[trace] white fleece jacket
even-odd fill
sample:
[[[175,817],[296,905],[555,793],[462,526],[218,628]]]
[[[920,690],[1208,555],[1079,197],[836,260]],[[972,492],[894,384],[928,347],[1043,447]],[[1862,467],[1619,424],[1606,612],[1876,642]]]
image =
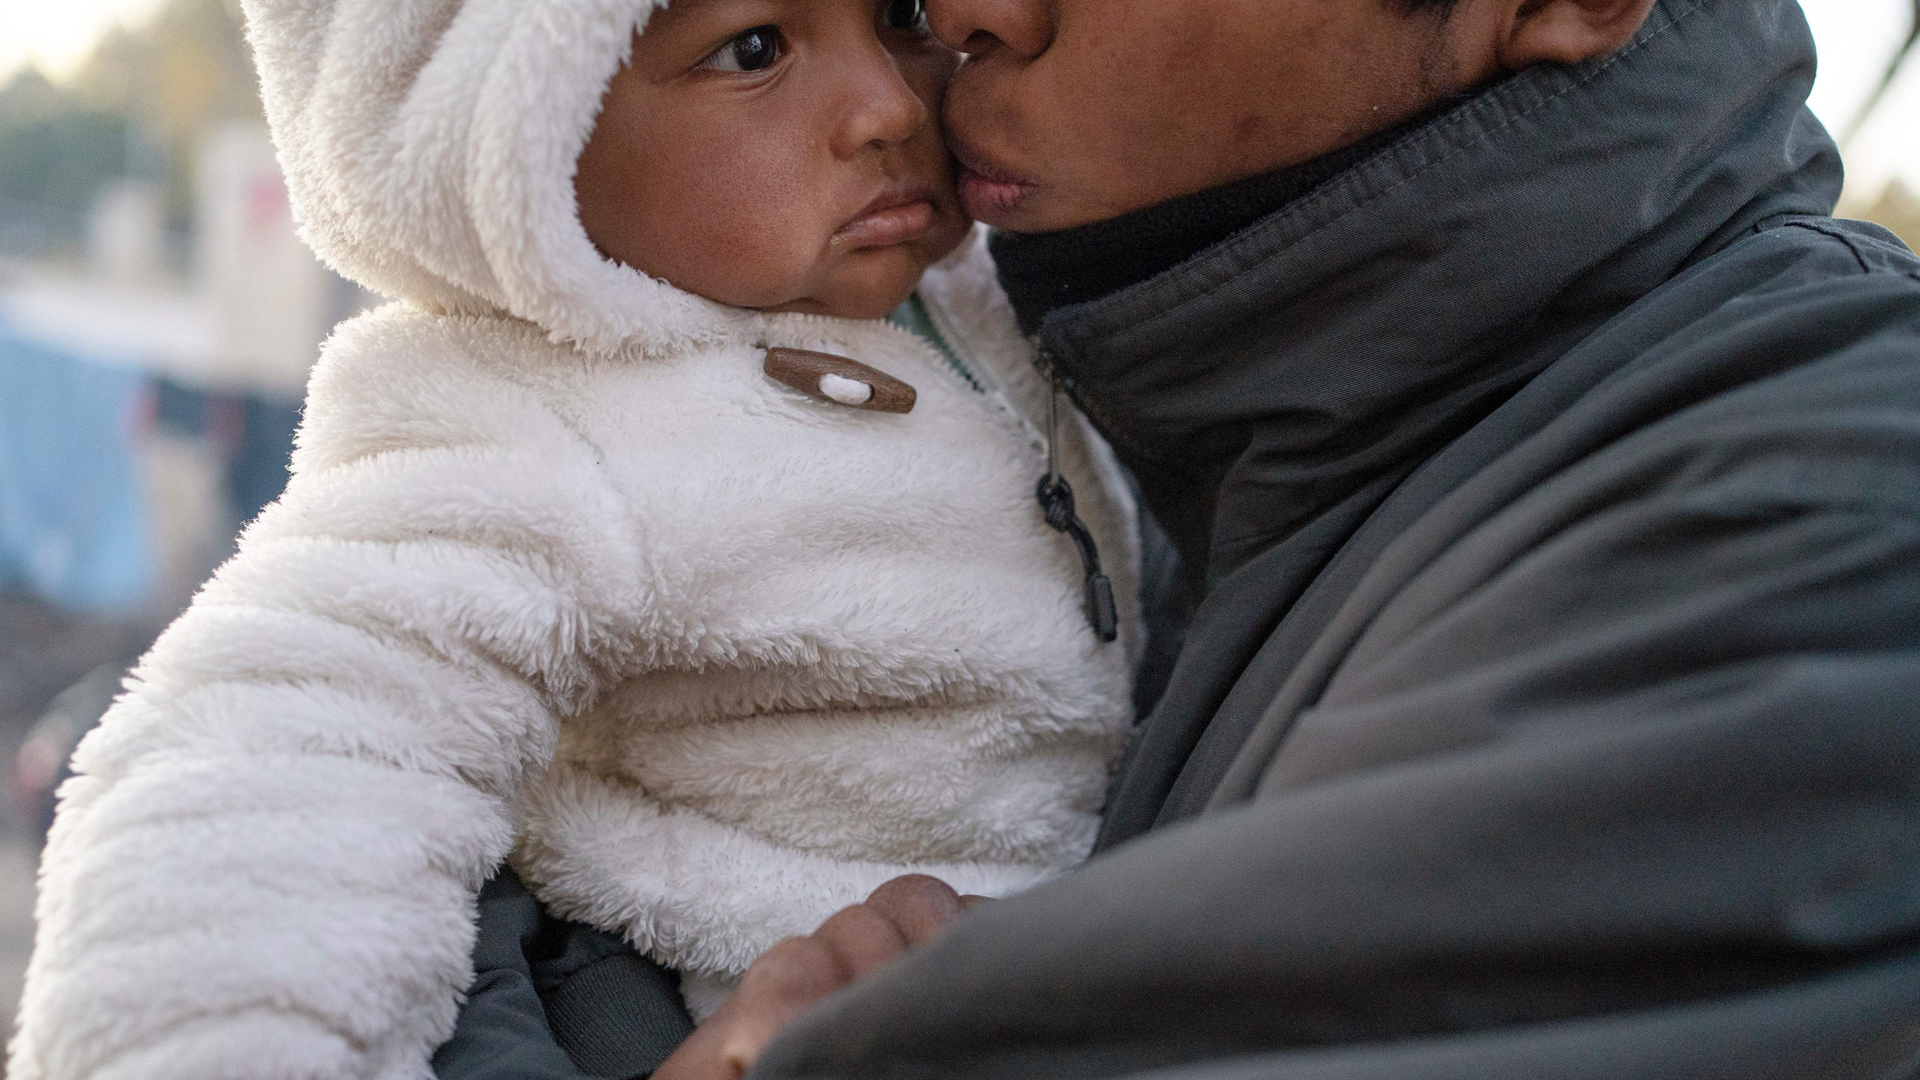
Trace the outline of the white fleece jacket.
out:
[[[1122,642],[1103,646],[1088,628],[1078,554],[1044,524],[1032,491],[1045,463],[1035,428],[1046,398],[978,238],[927,276],[920,296],[985,393],[975,391],[924,341],[884,323],[743,312],[704,301],[601,259],[581,231],[571,197],[572,166],[649,0],[247,0],[269,116],[309,242],[345,273],[400,300],[339,328],[316,365],[288,489],[147,657],[79,753],[43,858],[36,944],[6,1075],[12,1080],[425,1078],[468,981],[476,887],[505,856],[559,912],[625,933],[652,956],[716,985],[781,936],[802,932],[891,876],[917,869],[989,895],[1021,888],[1082,858],[1091,839],[1108,768],[1128,727],[1128,673],[1137,638],[1132,510],[1108,454],[1077,417],[1062,432],[1063,463],[1122,599]],[[838,352],[914,384],[920,400],[906,416],[863,411],[802,396],[761,374],[767,344]]]

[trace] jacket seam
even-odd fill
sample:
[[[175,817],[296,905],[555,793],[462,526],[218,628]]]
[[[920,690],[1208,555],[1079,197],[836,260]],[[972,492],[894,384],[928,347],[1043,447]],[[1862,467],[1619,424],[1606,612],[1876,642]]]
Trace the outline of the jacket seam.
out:
[[[1843,229],[1836,228],[1829,224],[1831,218],[1801,217],[1781,223],[1783,227],[1802,228],[1833,240],[1843,245],[1854,258],[1863,274],[1887,273],[1896,277],[1909,278],[1920,284],[1920,269],[1910,269],[1902,271],[1877,269],[1867,260],[1858,238]]]
[[[1832,228],[1812,219],[1803,219],[1787,222],[1788,227],[1798,227],[1832,239],[1843,245],[1853,258],[1863,274],[1871,274],[1873,270],[1852,237],[1848,236],[1844,231]]]

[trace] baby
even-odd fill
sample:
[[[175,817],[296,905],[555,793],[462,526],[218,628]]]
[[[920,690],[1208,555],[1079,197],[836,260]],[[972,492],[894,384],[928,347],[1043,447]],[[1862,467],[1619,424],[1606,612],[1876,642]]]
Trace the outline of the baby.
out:
[[[556,913],[620,934],[676,971],[695,1014],[708,1013],[756,955],[904,872],[928,872],[966,892],[1005,895],[1075,864],[1089,849],[1109,768],[1128,729],[1134,559],[1132,508],[1107,453],[1077,415],[1050,420],[1052,398],[954,196],[936,115],[956,58],[929,37],[918,2],[873,0],[564,0],[247,0],[268,113],[308,241],[336,268],[398,301],[340,327],[315,367],[289,488],[129,679],[126,692],[79,752],[44,859],[37,942],[8,1071],[10,1079],[425,1077],[468,983],[476,888],[505,858]]]

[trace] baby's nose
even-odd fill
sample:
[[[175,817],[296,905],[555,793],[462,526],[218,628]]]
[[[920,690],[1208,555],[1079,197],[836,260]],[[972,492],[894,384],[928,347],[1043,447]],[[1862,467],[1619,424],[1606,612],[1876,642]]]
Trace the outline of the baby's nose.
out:
[[[839,150],[849,156],[865,148],[885,148],[905,142],[924,130],[932,117],[929,107],[913,89],[890,54],[883,49],[880,63],[862,65],[858,75],[850,72],[847,90],[850,107]]]

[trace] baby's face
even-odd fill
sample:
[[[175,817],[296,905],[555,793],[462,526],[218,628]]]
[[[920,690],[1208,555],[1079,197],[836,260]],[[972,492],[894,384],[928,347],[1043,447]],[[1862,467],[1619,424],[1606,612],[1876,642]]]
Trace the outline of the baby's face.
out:
[[[673,0],[636,39],[632,61],[613,80],[575,177],[581,220],[590,238],[606,256],[690,291],[735,306],[869,318],[885,316],[912,291],[925,268],[955,247],[967,230],[938,122],[941,101],[958,59],[927,31],[919,0]]]

